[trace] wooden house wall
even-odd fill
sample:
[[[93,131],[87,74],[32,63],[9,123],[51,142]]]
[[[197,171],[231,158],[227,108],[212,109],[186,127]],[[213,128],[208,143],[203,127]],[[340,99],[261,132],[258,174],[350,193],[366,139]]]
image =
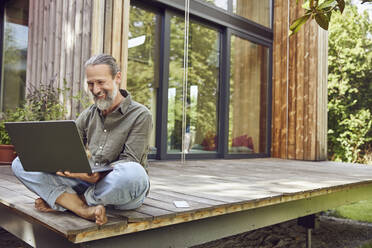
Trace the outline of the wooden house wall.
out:
[[[301,5],[296,5],[295,1],[274,1],[274,18],[273,79],[272,132],[272,142],[271,153],[273,157],[304,160],[325,160],[327,155],[327,37],[327,33],[319,28],[315,22],[307,23],[298,34],[288,38],[288,24],[302,13]],[[85,91],[83,63],[93,54],[105,52],[113,55],[120,64],[123,73],[122,88],[126,87],[126,73],[127,69],[129,17],[129,0],[30,0],[29,25],[29,40],[27,66],[27,86],[37,86],[51,82],[56,86],[62,87],[65,79],[72,95]],[[70,116],[74,118],[81,107],[78,101],[69,99],[66,103],[70,112]]]
[[[122,77],[121,88],[126,88],[127,77],[126,76],[128,56],[128,44],[129,20],[130,0],[93,0],[92,27],[92,54],[104,53],[112,55],[120,65],[122,73]]]
[[[272,157],[303,160],[325,160],[327,157],[327,32],[323,30],[313,21],[306,23],[302,28],[298,34],[288,37],[288,31],[289,24],[303,13],[301,4],[296,5],[296,1],[287,0],[289,1],[274,1],[274,35],[273,58],[273,93],[272,124]]]
[[[30,0],[29,11],[29,37],[27,63],[26,88],[39,87],[43,85],[51,84],[55,87],[64,88],[64,81],[68,90],[67,94],[75,96],[84,91],[84,76],[83,64],[86,59],[90,57],[91,37],[91,16],[92,0],[78,0],[74,1],[66,0]],[[80,109],[80,104],[78,100],[71,100],[71,98],[67,98],[66,105],[69,111],[68,115],[73,119]]]

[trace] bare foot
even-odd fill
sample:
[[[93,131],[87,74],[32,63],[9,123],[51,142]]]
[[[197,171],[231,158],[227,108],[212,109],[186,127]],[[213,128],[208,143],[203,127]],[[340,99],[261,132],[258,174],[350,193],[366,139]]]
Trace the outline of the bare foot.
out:
[[[95,207],[95,216],[96,224],[101,225],[105,224],[107,221],[106,211],[104,206],[100,205],[99,205]]]
[[[34,205],[37,210],[44,212],[55,212],[57,211],[53,209],[41,198],[37,198],[35,201],[35,205]]]
[[[106,211],[105,207],[101,205],[96,205],[98,206],[92,206],[84,208],[84,210],[80,212],[81,211],[77,212],[78,215],[86,219],[93,220],[95,220],[96,224],[101,225],[102,225],[108,222],[107,221]]]

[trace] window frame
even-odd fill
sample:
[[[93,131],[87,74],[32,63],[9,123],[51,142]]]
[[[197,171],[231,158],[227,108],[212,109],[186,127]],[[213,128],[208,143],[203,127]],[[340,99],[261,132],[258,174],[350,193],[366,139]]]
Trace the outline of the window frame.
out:
[[[4,85],[2,81],[3,77],[3,59],[4,39],[4,28],[5,8],[6,4],[11,0],[5,0],[7,1],[2,1],[0,4],[0,111],[3,111],[3,93]]]
[[[226,106],[226,114],[225,118],[227,122],[225,132],[226,130],[226,150],[224,154],[224,158],[228,159],[233,158],[248,158],[270,157],[271,137],[272,108],[272,65],[273,49],[272,44],[262,40],[260,40],[255,37],[250,36],[249,34],[245,34],[235,30],[229,30],[229,40],[228,42],[229,56],[227,60],[228,64],[226,68],[228,77],[226,79],[226,94],[229,95],[225,98],[227,99]],[[268,76],[266,96],[268,100],[267,102],[266,125],[266,142],[267,146],[266,149],[266,153],[241,154],[237,154],[229,153],[228,150],[229,115],[230,93],[230,61],[231,51],[230,53],[231,45],[231,36],[234,35],[240,38],[248,41],[268,48]]]
[[[4,56],[3,52],[4,48],[4,44],[5,26],[5,7],[9,2],[10,4],[11,0],[4,0],[0,2],[0,112],[4,112],[5,111],[4,106],[4,86],[3,79],[4,67],[3,60]],[[28,55],[28,50],[29,48],[27,46],[27,53]],[[28,25],[27,26],[29,29]]]
[[[185,154],[187,159],[212,159],[223,158],[232,159],[247,158],[270,157],[271,139],[272,103],[272,83],[273,29],[269,28],[244,18],[233,13],[199,0],[190,0],[190,20],[215,29],[220,33],[220,51],[219,86],[219,97],[217,107],[217,113],[218,117],[217,124],[217,149],[216,153],[203,154],[191,153]],[[231,38],[232,34],[252,42],[269,48],[268,67],[267,97],[266,146],[266,153],[241,154],[228,154],[229,115],[230,79],[230,58]],[[159,86],[157,102],[155,141],[157,150],[156,154],[149,154],[149,159],[164,160],[173,160],[181,158],[181,153],[177,154],[167,153],[167,137],[168,103],[169,71],[170,39],[170,32],[171,18],[173,15],[184,16],[184,0],[152,0],[151,2],[144,0],[132,0],[131,4],[148,10],[158,15],[161,20],[160,43],[159,70]],[[271,21],[271,27],[273,27],[273,0],[271,0],[271,11],[270,15]]]

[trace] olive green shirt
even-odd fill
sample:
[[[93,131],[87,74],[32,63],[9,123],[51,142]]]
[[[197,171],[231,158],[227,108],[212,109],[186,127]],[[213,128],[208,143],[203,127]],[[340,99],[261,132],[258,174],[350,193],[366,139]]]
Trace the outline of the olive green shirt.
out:
[[[145,168],[147,168],[147,155],[149,148],[149,139],[152,127],[152,119],[151,112],[144,106],[132,100],[128,92],[124,90],[119,91],[125,98],[115,110],[104,117],[99,109],[94,104],[82,112],[76,121],[77,126],[84,143],[89,150],[96,165],[101,165],[105,164],[113,166],[117,163],[133,161],[139,163]]]

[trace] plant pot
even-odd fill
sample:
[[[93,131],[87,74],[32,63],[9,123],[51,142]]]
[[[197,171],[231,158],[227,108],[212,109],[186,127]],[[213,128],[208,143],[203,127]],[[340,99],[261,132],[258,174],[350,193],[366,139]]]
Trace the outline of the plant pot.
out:
[[[12,162],[15,158],[17,156],[13,145],[0,145],[0,165],[11,165]]]

